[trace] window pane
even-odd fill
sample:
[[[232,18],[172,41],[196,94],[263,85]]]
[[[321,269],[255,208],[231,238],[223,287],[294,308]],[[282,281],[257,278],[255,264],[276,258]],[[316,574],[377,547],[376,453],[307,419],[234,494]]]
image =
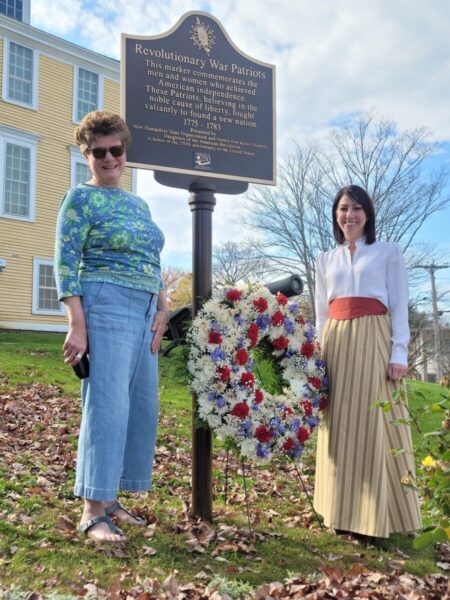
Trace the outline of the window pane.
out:
[[[87,164],[79,162],[76,162],[75,181],[75,185],[78,185],[87,181],[91,178],[91,173]]]
[[[98,75],[96,74],[80,68],[78,72],[78,110],[77,112],[78,120],[80,120],[89,112],[97,109],[98,105]]]
[[[53,267],[52,265],[41,264],[39,267],[39,290],[38,309],[43,310],[54,310],[60,312],[60,302],[59,304],[57,293]]]
[[[7,214],[24,217],[29,217],[29,200],[30,178],[30,149],[26,147],[17,145],[10,143],[6,143],[5,162],[5,170],[4,193],[5,199],[4,210]]]
[[[11,42],[10,44],[9,65],[8,92],[8,98],[28,104],[32,104],[33,68],[33,51],[30,49]]]
[[[0,0],[0,13],[17,20],[22,21],[23,11],[23,4],[22,0]]]

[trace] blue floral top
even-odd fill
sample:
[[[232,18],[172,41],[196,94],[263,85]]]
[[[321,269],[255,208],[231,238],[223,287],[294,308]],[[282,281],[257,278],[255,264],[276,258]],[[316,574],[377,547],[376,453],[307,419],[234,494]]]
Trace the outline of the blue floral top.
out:
[[[105,282],[127,287],[156,293],[163,287],[161,278],[160,253],[164,244],[164,237],[161,231],[152,220],[149,208],[144,200],[122,189],[98,187],[86,183],[69,190],[62,201],[57,222],[55,258],[55,274],[59,300],[71,296],[82,296],[82,282]]]

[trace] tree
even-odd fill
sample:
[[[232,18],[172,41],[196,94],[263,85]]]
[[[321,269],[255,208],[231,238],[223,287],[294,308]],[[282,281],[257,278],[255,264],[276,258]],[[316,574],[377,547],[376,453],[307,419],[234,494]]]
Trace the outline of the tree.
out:
[[[258,250],[261,256],[273,260],[284,270],[296,269],[304,278],[311,302],[314,303],[315,259],[318,252],[334,246],[331,230],[331,206],[337,190],[348,183],[357,184],[365,188],[373,198],[377,216],[377,232],[379,238],[400,243],[404,251],[410,247],[415,235],[427,218],[450,203],[450,196],[444,193],[447,177],[445,169],[425,173],[428,160],[436,150],[436,145],[428,140],[428,134],[423,128],[400,132],[394,122],[369,114],[361,114],[335,128],[325,142],[314,140],[296,144],[294,151],[286,157],[279,170],[279,185],[275,188],[256,186],[248,197],[249,224],[265,234],[265,242],[259,244]]]
[[[182,307],[187,306],[192,304],[192,273],[188,273],[186,272],[179,280],[176,288],[173,292],[171,296],[170,303],[170,307],[172,311]]]
[[[169,266],[164,268],[162,272],[162,277],[165,289],[169,302],[171,301],[174,293],[177,289],[180,284],[180,282],[191,274],[187,271],[173,266]]]
[[[239,244],[236,242],[230,241],[213,247],[213,274],[214,286],[220,287],[227,286],[232,286],[241,281],[248,282],[262,280],[269,271],[268,261],[257,252],[252,242],[248,241]]]
[[[316,144],[310,143],[303,147],[297,145],[294,153],[289,154],[279,170],[279,182],[277,188],[256,187],[249,197],[250,225],[265,233],[265,241],[254,246],[259,255],[277,265],[280,270],[286,272],[298,272],[306,284],[306,291],[313,304],[314,296],[315,266],[315,258],[319,250],[327,249],[333,244],[329,226],[329,215],[325,216],[327,198],[320,193],[322,185]]]

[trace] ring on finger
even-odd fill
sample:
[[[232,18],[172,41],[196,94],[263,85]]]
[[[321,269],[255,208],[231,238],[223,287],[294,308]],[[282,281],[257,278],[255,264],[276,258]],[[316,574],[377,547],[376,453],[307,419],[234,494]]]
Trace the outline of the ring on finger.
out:
[[[76,358],[80,360],[82,358],[83,354],[82,352],[78,352],[76,355]]]

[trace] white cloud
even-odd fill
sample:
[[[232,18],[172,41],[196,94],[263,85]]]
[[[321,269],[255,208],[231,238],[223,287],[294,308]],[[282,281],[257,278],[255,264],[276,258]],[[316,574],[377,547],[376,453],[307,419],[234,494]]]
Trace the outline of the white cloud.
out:
[[[372,109],[396,121],[400,128],[428,127],[436,141],[450,142],[450,35],[450,3],[446,0],[423,2],[407,0],[387,0],[331,2],[326,0],[208,0],[194,2],[187,0],[98,0],[94,1],[72,0],[62,3],[56,0],[32,0],[32,24],[116,58],[120,56],[120,34],[152,35],[161,34],[172,28],[183,14],[192,10],[209,12],[219,20],[238,48],[256,59],[277,65],[277,144],[280,156],[290,147],[292,138],[299,139],[325,131],[332,121],[353,112]],[[165,253],[168,259],[180,260],[191,253],[191,215],[187,203],[187,193],[149,183],[152,174],[146,173],[140,180],[139,189],[147,194],[155,216],[165,232],[167,240]],[[243,237],[248,233],[243,229],[239,195],[219,197],[214,214],[214,242]],[[442,222],[442,214],[434,218]]]

